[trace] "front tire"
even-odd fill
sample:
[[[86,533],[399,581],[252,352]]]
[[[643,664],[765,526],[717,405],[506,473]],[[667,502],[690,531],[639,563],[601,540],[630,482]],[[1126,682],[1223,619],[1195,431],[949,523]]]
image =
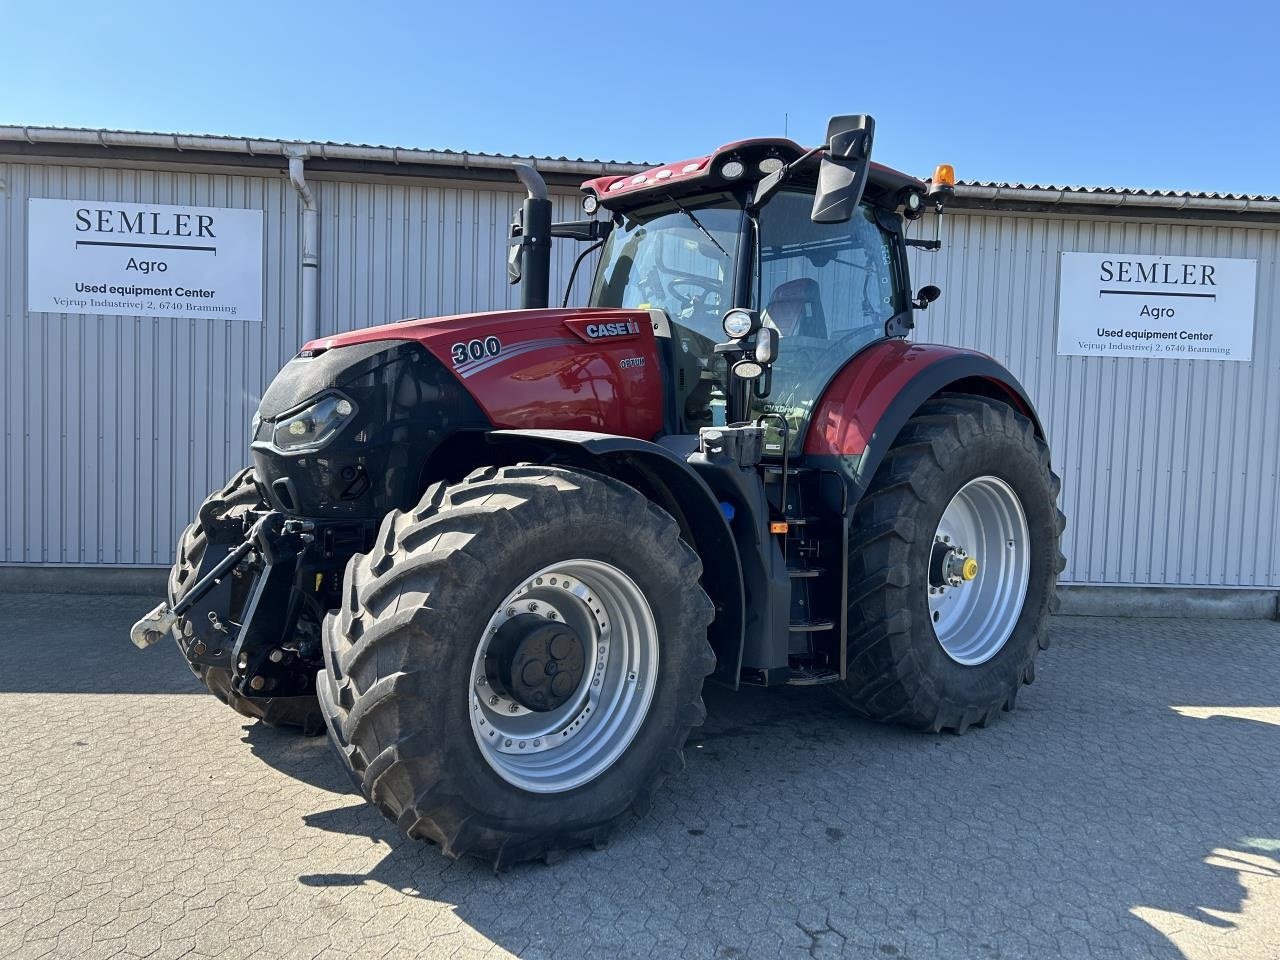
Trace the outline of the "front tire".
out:
[[[434,484],[416,509],[387,516],[372,552],[352,558],[344,577],[342,607],[324,623],[325,670],[317,682],[331,737],[361,792],[408,835],[439,844],[447,856],[475,855],[501,867],[587,844],[600,845],[625,817],[645,810],[660,781],[683,766],[683,745],[691,728],[703,721],[702,684],[715,662],[706,634],[714,609],[700,586],[701,562],[683,541],[674,520],[632,488],[608,477],[556,467],[519,466],[481,469],[457,485]],[[508,624],[535,630],[564,623],[583,649],[558,662],[578,671],[560,688],[539,668],[526,675],[535,686],[515,688],[517,671],[493,666]]]
[[[1020,687],[1033,681],[1035,655],[1048,646],[1047,619],[1055,604],[1056,577],[1064,565],[1058,542],[1066,521],[1055,505],[1060,483],[1050,468],[1049,451],[1029,420],[1005,404],[976,397],[949,396],[927,402],[902,430],[856,509],[850,532],[847,680],[830,688],[835,696],[863,717],[933,732],[986,725],[1003,710],[1012,710]]]

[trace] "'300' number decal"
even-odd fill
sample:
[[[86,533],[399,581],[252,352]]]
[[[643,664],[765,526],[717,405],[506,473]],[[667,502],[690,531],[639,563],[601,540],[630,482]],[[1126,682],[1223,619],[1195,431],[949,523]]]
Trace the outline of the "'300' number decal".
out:
[[[502,347],[500,340],[494,336],[490,336],[482,340],[478,339],[454,344],[451,348],[452,362],[457,366],[469,361],[477,361],[490,357],[496,357],[501,353]]]

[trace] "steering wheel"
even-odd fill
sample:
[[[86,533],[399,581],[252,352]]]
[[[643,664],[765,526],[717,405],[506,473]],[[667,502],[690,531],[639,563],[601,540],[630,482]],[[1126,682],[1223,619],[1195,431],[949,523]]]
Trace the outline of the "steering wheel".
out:
[[[723,285],[719,282],[704,278],[693,276],[679,276],[667,282],[667,288],[669,292],[686,306],[692,306],[700,292],[703,296],[704,303],[707,295],[714,294],[721,295],[723,291]],[[692,292],[683,294],[679,288],[690,287],[697,288]]]

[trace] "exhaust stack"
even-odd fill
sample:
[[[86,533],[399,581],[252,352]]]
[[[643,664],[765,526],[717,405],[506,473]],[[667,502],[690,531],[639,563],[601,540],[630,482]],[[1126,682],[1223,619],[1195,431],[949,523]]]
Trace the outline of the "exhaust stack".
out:
[[[545,182],[539,173],[529,164],[515,163],[514,168],[517,176],[526,189],[527,194],[511,233],[513,248],[510,255],[508,272],[512,282],[521,282],[521,309],[546,308],[549,304],[552,204],[549,198]]]

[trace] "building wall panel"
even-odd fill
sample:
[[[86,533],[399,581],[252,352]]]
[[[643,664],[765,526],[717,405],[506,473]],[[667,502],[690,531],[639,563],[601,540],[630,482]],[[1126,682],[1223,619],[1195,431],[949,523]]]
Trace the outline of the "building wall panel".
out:
[[[0,563],[167,565],[178,534],[203,496],[244,463],[248,421],[267,382],[300,344],[298,269],[300,217],[297,197],[280,170],[196,171],[188,167],[32,161],[0,163],[0,358],[6,414],[0,455]],[[1280,409],[1280,340],[1276,332],[1280,231],[1268,226],[958,211],[945,217],[941,253],[913,253],[914,283],[938,282],[944,297],[920,316],[916,339],[956,343],[992,353],[1023,380],[1045,421],[1065,488],[1067,583],[1280,587],[1280,547],[1274,534],[1280,515],[1280,440],[1270,422]],[[247,207],[264,211],[264,322],[26,314],[26,201],[30,197]],[[517,306],[519,293],[505,279],[506,229],[522,195],[518,185],[313,174],[310,178],[320,210],[320,333],[327,334],[389,320]],[[1070,250],[1252,258],[1260,263],[1253,362],[1056,356],[1057,256]],[[553,297],[563,290],[578,245],[559,243],[553,256]],[[556,194],[556,219],[580,217],[576,195]],[[571,303],[586,298],[591,263],[580,274]],[[932,236],[927,218],[912,234]]]
[[[300,212],[296,194],[280,171],[194,172],[180,166],[156,168],[33,161],[0,163],[0,301],[4,316],[0,345],[6,411],[0,469],[0,563],[168,565],[177,537],[205,495],[246,463],[248,424],[265,385],[300,346],[299,288]],[[237,207],[264,211],[264,321],[193,320],[26,313],[26,200],[31,197]],[[320,331],[325,334],[404,318],[514,306],[518,296],[505,277],[505,234],[522,192],[469,183],[423,184],[384,179],[312,179],[320,210]],[[557,296],[570,267],[573,243],[561,243],[554,259],[552,289]],[[580,217],[575,195],[556,195],[557,219]]]
[[[944,296],[919,317],[915,339],[958,344],[987,352],[1006,364],[1028,389],[1049,432],[1056,468],[1063,478],[1062,506],[1069,519],[1063,547],[1069,561],[1062,578],[1068,583],[1257,587],[1280,587],[1280,556],[1274,534],[1278,518],[1280,441],[1272,424],[1280,406],[1280,341],[1277,337],[1280,231],[1268,226],[1238,226],[1200,221],[1130,221],[1117,218],[1074,218],[1044,213],[956,212],[944,217],[942,252],[912,252],[913,284],[938,283]],[[1259,261],[1253,362],[1056,356],[1056,334],[1059,253],[1068,251],[1250,258]],[[934,224],[928,219],[911,228],[912,235],[932,237]]]

